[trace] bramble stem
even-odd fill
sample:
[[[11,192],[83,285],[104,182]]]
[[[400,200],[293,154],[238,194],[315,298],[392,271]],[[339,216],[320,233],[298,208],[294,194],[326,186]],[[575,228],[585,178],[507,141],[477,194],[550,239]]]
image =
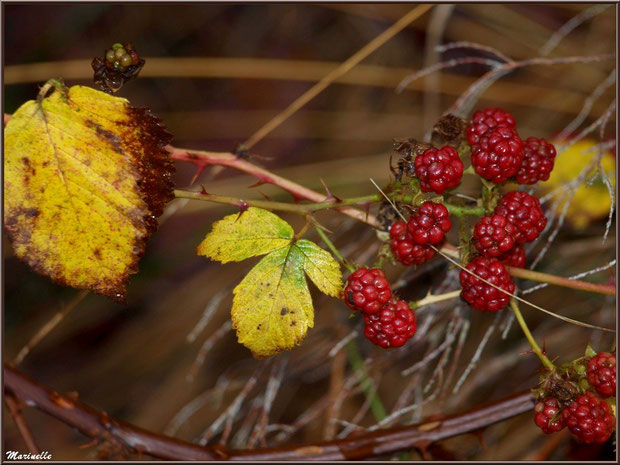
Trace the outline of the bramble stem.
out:
[[[362,389],[367,397],[370,398],[370,409],[376,421],[379,422],[386,418],[387,414],[383,405],[377,393],[376,387],[373,380],[368,375],[364,362],[354,338],[345,345],[349,362],[351,365],[354,371],[360,375]]]
[[[456,216],[461,217],[468,215],[478,216],[482,216],[486,213],[484,207],[471,207],[459,206],[451,204],[447,202],[443,202],[444,206],[446,207],[450,214],[452,214]]]
[[[429,295],[417,301],[410,302],[410,308],[413,304],[412,308],[416,309],[423,306],[432,304],[451,299],[457,298],[461,295],[461,290],[456,290],[450,292],[434,295]]]
[[[533,337],[519,309],[518,303],[515,299],[511,299],[510,304],[514,314],[526,338],[530,344],[534,353],[538,356],[544,366],[553,371],[556,367],[544,354]]]
[[[311,212],[327,209],[340,208],[343,206],[362,204],[374,200],[375,196],[365,196],[340,200],[331,200],[315,203],[301,204],[263,200],[247,200],[207,193],[187,191],[178,189],[174,191],[175,197],[206,201],[223,204],[232,205],[240,208],[252,206],[268,210],[292,212],[305,215]]]
[[[616,290],[614,285],[599,284],[561,277],[553,275],[510,266],[505,266],[510,275],[519,278],[552,284],[563,287],[607,295],[614,296],[616,295]]]

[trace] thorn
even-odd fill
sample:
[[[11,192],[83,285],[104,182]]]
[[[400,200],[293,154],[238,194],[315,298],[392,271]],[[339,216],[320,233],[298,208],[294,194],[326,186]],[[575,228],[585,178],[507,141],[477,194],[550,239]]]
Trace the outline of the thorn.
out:
[[[207,191],[206,190],[205,186],[201,184],[201,192],[200,190],[201,195],[209,195]]]
[[[307,217],[312,224],[324,231],[330,234],[333,234],[333,231],[324,226],[316,220],[312,214],[308,214]]]
[[[265,182],[267,181],[261,180],[259,179],[258,181],[253,184],[247,187],[250,188],[254,188],[260,186],[267,183]]]
[[[268,195],[263,192],[259,190],[258,192],[263,196],[266,200],[271,201],[271,199]]]
[[[320,180],[326,192],[326,200],[332,200],[335,202],[333,203],[338,203],[342,202],[342,199],[341,199],[336,196],[331,192],[322,178],[320,178]]]
[[[200,165],[199,167],[198,165],[196,172],[192,178],[190,182],[190,186],[192,186],[197,180],[204,170],[206,166],[207,165]]]

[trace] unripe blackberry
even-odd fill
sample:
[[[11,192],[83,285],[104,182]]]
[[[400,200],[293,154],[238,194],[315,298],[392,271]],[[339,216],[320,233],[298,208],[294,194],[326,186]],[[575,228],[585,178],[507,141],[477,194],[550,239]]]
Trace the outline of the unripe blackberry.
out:
[[[472,147],[477,144],[478,144],[480,137],[490,129],[501,126],[515,128],[516,124],[513,116],[504,110],[493,108],[487,108],[487,109],[475,111],[470,124],[467,129],[467,136],[468,142]]]
[[[413,265],[421,265],[435,256],[436,252],[427,245],[420,245],[415,243],[408,232],[406,223],[402,221],[397,221],[392,226],[390,230],[391,244],[391,248],[395,258],[404,265],[408,266]]]
[[[472,149],[471,161],[477,174],[484,178],[497,184],[504,182],[515,175],[524,157],[523,142],[517,133],[513,128],[505,126],[499,126],[484,133],[479,139],[478,143]]]
[[[437,244],[443,241],[445,234],[451,229],[451,222],[449,218],[449,213],[445,206],[439,203],[435,203],[430,201],[426,201],[411,215],[407,223],[407,231],[415,243],[420,245],[429,244]]]
[[[390,286],[385,277],[384,271],[378,268],[367,269],[365,268],[360,268],[347,278],[347,285],[344,290],[344,298],[345,302],[351,309],[360,311],[364,313],[375,313],[379,311],[382,305],[389,301],[392,294]]]
[[[592,392],[587,392],[580,395],[567,407],[562,410],[562,416],[571,433],[583,442],[588,444],[595,443],[604,443],[609,439],[615,428],[615,417],[609,404]]]
[[[556,156],[556,152],[555,147],[544,139],[540,139],[533,137],[529,137],[524,143],[524,157],[515,177],[517,182],[521,184],[534,184],[539,181],[544,181],[548,180],[554,165],[554,160]]]
[[[512,191],[505,194],[500,201],[495,209],[494,213],[503,216],[517,228],[517,232],[514,239],[519,243],[531,242],[535,240],[544,229],[546,225],[547,221],[538,199],[522,191]]]
[[[406,301],[393,298],[376,313],[364,315],[364,321],[365,325],[364,336],[374,344],[384,348],[397,347],[404,345],[406,341],[414,335],[417,329],[415,313],[410,308]]]
[[[434,192],[441,195],[446,190],[457,186],[461,181],[463,170],[463,164],[459,157],[458,152],[452,146],[446,146],[438,150],[433,147],[428,149],[422,154],[418,155],[415,159],[414,165],[417,176],[420,182],[420,188],[425,192]]]
[[[515,236],[518,229],[504,217],[500,215],[495,214],[491,216],[482,217],[476,224],[474,229],[473,240],[474,245],[482,255],[488,258],[495,258],[511,250],[515,245]]]
[[[587,375],[588,383],[604,398],[616,396],[616,355],[606,352],[601,352],[589,360],[587,367]]]
[[[548,434],[562,430],[566,425],[564,420],[560,412],[560,406],[558,400],[552,397],[549,397],[536,403],[534,410],[535,412],[535,416],[534,420],[537,426],[546,434]]]
[[[520,244],[516,244],[512,249],[508,251],[496,258],[505,265],[522,268],[526,267],[526,255],[524,247]]]
[[[475,257],[465,268],[476,275],[475,276],[462,269],[460,273],[460,281],[462,288],[461,296],[474,308],[481,311],[487,311],[496,312],[506,307],[510,299],[510,295],[484,282],[476,276],[480,277],[511,294],[514,293],[515,286],[510,277],[503,264],[496,259],[488,259],[484,257]]]

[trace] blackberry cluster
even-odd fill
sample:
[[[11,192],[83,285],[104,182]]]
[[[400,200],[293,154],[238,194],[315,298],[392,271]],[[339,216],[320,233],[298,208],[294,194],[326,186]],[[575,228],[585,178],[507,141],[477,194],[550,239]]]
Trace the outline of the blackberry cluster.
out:
[[[348,279],[344,292],[344,299],[346,304],[352,309],[361,311],[370,314],[378,312],[384,304],[388,302],[392,295],[391,288],[382,269],[376,268],[368,269],[364,268],[360,268],[353,273]]]
[[[589,360],[587,367],[587,379],[590,385],[595,388],[597,392],[601,397],[606,398],[615,396],[616,390],[616,355],[606,352],[601,352]]]
[[[479,110],[474,113],[470,124],[467,129],[467,138],[468,142],[472,147],[478,143],[481,137],[490,129],[497,127],[503,126],[511,128],[516,128],[516,123],[514,117],[509,113],[502,109],[488,108],[489,109]]]
[[[422,204],[410,217],[407,223],[400,221],[395,222],[390,229],[392,251],[396,259],[405,265],[420,265],[434,257],[435,251],[427,244],[439,245],[444,239],[451,226],[448,210],[441,204],[428,201]]]
[[[498,126],[487,131],[480,137],[477,144],[472,147],[471,161],[477,174],[485,179],[493,182],[499,184],[507,180],[516,174],[525,155],[523,142],[517,133],[515,129],[507,126]]]
[[[563,419],[571,433],[583,442],[587,444],[598,443],[604,443],[610,438],[615,428],[616,420],[611,408],[609,404],[597,395],[589,391],[580,395],[567,407],[562,410],[562,415]]]
[[[438,194],[442,194],[447,190],[455,187],[460,183],[463,172],[463,164],[456,149],[450,146],[444,146],[442,149],[430,148],[415,158],[414,164],[416,175],[420,182],[420,188],[425,192],[434,192]]]
[[[489,259],[481,256],[475,258],[468,264],[466,268],[469,272],[462,270],[460,273],[460,282],[462,289],[461,296],[474,308],[481,311],[485,311],[496,312],[506,307],[511,296],[505,293],[514,293],[515,285],[511,280],[509,275],[504,266],[501,262],[493,258]],[[479,278],[481,278],[488,282],[485,282]],[[501,289],[506,292],[503,292],[497,288]]]
[[[365,327],[364,332],[365,337],[374,344],[384,348],[399,347],[414,335],[417,327],[415,315],[406,301],[397,299],[392,293],[391,288],[385,277],[383,270],[376,268],[369,269],[361,268],[349,276],[344,292],[344,300],[347,306],[364,314]]]
[[[509,253],[515,246],[515,237],[517,230],[515,226],[503,216],[495,214],[481,218],[476,224],[474,229],[473,240],[475,246],[482,255],[488,258],[496,258],[505,253]]]
[[[521,244],[534,241],[545,228],[547,221],[538,199],[522,191],[511,191],[504,195],[498,204],[494,212],[497,215],[503,216],[516,227],[517,231],[515,235],[515,240]]]
[[[105,62],[107,68],[117,70],[122,72],[128,70],[126,69],[133,65],[137,65],[140,61],[140,57],[134,49],[132,44],[128,44],[114,43],[111,48],[105,51]]]
[[[554,165],[554,160],[556,156],[556,152],[555,147],[544,139],[540,139],[533,137],[529,137],[524,143],[524,157],[515,177],[516,181],[521,184],[534,184],[539,181],[544,181],[548,180]]]
[[[382,307],[378,313],[366,314],[364,316],[365,327],[364,332],[365,337],[374,344],[384,348],[397,347],[401,346],[415,334],[417,328],[415,315],[406,301],[393,298],[392,300]]]
[[[535,415],[534,420],[536,425],[546,434],[548,434],[562,430],[566,425],[565,421],[562,415],[559,403],[557,399],[553,397],[549,397],[536,403],[534,409]]]

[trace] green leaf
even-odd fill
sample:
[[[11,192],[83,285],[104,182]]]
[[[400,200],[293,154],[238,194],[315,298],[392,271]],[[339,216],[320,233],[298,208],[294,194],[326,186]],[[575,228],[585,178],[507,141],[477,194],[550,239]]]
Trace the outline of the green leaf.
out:
[[[244,212],[227,216],[214,224],[212,230],[198,247],[197,254],[225,263],[232,261],[241,261],[248,258],[268,253],[290,245],[294,233],[292,227],[276,215],[266,210],[251,207]]]

